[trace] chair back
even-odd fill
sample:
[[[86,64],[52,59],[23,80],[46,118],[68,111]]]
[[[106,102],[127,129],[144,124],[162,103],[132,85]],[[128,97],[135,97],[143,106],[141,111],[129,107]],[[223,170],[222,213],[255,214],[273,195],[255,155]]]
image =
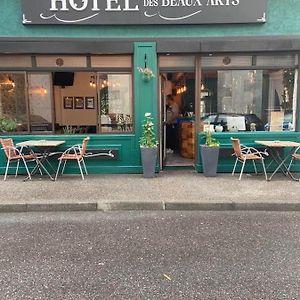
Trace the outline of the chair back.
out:
[[[1,144],[7,158],[10,159],[17,156],[17,153],[16,153],[13,141],[11,138],[7,138],[9,139],[1,139]]]
[[[83,139],[83,141],[81,149],[81,153],[80,153],[83,157],[85,154],[87,149],[87,145],[90,138],[91,137],[87,137]]]
[[[241,141],[237,138],[231,138],[232,145],[236,156],[238,157],[242,157],[242,152],[240,142]]]

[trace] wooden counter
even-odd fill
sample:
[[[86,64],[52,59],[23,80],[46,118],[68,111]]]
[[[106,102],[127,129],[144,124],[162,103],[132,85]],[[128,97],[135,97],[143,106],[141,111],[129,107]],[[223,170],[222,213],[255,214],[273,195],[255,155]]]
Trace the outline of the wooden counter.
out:
[[[180,121],[179,132],[179,133],[180,154],[184,157],[193,159],[195,156],[195,129],[194,122],[192,121],[182,121],[181,123]]]

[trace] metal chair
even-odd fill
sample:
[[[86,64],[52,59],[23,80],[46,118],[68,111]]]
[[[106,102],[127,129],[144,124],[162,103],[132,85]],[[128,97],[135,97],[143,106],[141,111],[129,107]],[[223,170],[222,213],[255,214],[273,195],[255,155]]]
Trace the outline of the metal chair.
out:
[[[67,161],[77,161],[81,175],[83,181],[84,179],[83,169],[86,175],[88,174],[84,159],[85,154],[87,149],[87,144],[90,138],[88,137],[87,137],[83,139],[82,145],[76,144],[78,145],[74,145],[63,152],[63,154],[58,158],[59,162],[55,178],[56,181],[57,179],[62,161],[64,161],[63,167],[62,170],[62,174],[64,173],[65,167]]]
[[[20,161],[22,161],[25,167],[26,171],[28,175],[28,179],[32,180],[31,179],[31,175],[28,168],[26,161],[37,161],[37,156],[31,150],[29,154],[24,154],[23,151],[24,146],[19,148],[15,146],[12,139],[8,138],[9,139],[1,139],[0,141],[5,154],[7,159],[7,163],[5,171],[4,180],[6,180],[9,167],[10,163],[13,162],[17,162],[15,177],[17,177],[19,168]]]
[[[291,160],[288,167],[288,171],[290,171],[290,169],[294,160],[300,160],[300,153],[298,153],[300,149],[300,147],[297,147],[293,153],[292,154]]]
[[[265,150],[264,152],[259,151],[255,148],[251,147],[247,147],[241,144],[240,145],[240,140],[237,138],[231,138],[232,145],[234,150],[233,156],[237,157],[236,158],[236,159],[232,173],[233,176],[238,162],[242,163],[242,166],[241,171],[239,176],[239,180],[241,180],[245,165],[247,161],[252,161],[254,168],[256,174],[257,174],[257,170],[256,166],[255,161],[261,161],[263,168],[264,173],[266,180],[268,180],[265,166],[264,161],[264,156],[268,156],[268,154]]]

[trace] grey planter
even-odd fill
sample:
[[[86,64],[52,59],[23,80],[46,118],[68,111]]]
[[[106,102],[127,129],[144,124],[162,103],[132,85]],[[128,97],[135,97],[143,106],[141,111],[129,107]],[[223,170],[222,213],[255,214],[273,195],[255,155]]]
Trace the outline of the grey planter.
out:
[[[204,176],[208,177],[212,177],[216,176],[217,172],[217,168],[219,155],[219,147],[209,147],[205,145],[201,145],[201,155],[203,168],[203,172]]]
[[[145,148],[141,147],[141,155],[143,171],[143,177],[147,178],[151,178],[155,177],[155,170],[157,159],[158,148],[157,147],[151,148]]]

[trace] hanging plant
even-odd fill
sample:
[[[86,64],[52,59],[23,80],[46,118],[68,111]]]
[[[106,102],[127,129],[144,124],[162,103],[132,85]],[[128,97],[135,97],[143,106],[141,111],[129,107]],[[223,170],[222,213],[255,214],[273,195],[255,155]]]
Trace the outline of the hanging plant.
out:
[[[146,67],[145,68],[139,67],[137,68],[140,73],[141,73],[144,80],[149,81],[150,79],[155,77],[155,76],[153,72],[150,68]]]

